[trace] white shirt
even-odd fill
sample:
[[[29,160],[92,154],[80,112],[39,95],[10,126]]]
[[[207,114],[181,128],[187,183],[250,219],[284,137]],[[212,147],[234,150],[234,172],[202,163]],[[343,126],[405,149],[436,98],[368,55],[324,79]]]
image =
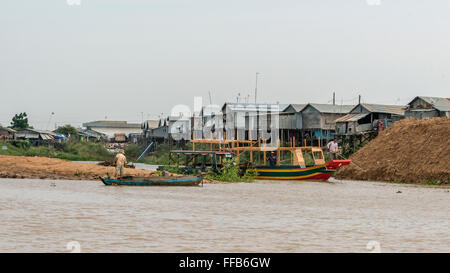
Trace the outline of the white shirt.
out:
[[[338,143],[333,141],[332,141],[327,144],[327,148],[328,148],[330,152],[335,153],[339,152],[338,151]]]

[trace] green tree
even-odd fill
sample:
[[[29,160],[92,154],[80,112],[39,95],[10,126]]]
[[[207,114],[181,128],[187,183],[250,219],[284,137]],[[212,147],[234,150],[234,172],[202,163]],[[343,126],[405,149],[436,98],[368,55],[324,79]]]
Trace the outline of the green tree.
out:
[[[69,135],[75,139],[79,138],[78,137],[78,131],[73,126],[69,125],[59,126],[55,131],[57,133],[62,134],[66,136],[70,136]]]
[[[20,130],[29,128],[33,128],[28,124],[28,118],[26,113],[25,112],[17,114],[12,118],[11,126],[9,127],[15,130]]]

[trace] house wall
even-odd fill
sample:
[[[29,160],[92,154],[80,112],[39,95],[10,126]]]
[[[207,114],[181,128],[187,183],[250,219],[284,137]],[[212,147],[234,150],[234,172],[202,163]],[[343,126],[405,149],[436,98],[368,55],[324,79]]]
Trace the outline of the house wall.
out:
[[[314,108],[308,105],[307,107],[303,109],[301,113],[302,117],[302,129],[314,129],[321,128],[322,124],[322,117],[320,112]]]
[[[181,140],[183,139],[186,140],[190,140],[191,138],[191,121],[189,120],[170,120],[169,122],[168,131],[173,140]]]
[[[326,130],[335,130],[336,124],[335,120],[346,115],[347,114],[328,113],[322,113],[321,116],[321,125],[319,128]]]
[[[439,113],[441,117],[450,117],[450,111],[444,111],[446,112],[441,112]]]
[[[153,138],[158,138],[167,139],[168,137],[168,127],[166,126],[162,126],[151,130],[150,137]]]
[[[429,110],[425,109],[421,111],[422,110],[417,110],[411,111],[409,108],[405,113],[405,117],[411,117],[419,119],[426,119],[440,116],[439,112],[436,110]]]

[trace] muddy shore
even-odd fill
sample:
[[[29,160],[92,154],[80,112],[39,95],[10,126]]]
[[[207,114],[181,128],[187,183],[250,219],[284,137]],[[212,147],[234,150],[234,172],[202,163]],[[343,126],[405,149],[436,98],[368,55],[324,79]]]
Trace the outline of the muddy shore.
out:
[[[26,178],[49,179],[85,180],[98,180],[99,177],[108,175],[113,176],[115,168],[93,164],[77,163],[60,159],[41,157],[9,156],[0,156],[0,178]],[[146,170],[141,170],[126,168],[125,173],[126,175],[139,176],[150,176],[154,174],[154,171]]]
[[[116,167],[107,166],[103,166],[95,164],[79,163],[55,158],[37,157],[13,156],[8,156],[0,155],[0,178],[35,179],[75,180],[97,180],[102,176],[113,176]],[[152,177],[157,172],[150,170],[144,170],[128,168],[125,168],[125,175],[145,177]],[[221,184],[226,182],[213,181],[208,179],[204,179],[203,183],[217,184]],[[178,174],[169,173],[169,176],[178,176]]]

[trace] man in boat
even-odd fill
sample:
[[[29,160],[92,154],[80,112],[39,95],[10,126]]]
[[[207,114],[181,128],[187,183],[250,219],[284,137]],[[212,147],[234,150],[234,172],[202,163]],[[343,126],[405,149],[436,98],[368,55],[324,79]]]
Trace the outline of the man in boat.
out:
[[[114,162],[116,166],[115,173],[115,177],[122,177],[124,172],[125,164],[126,166],[127,162],[125,155],[125,151],[122,149],[116,156],[114,160]]]
[[[329,151],[330,159],[331,160],[338,160],[337,155],[339,147],[337,142],[337,138],[335,136],[334,139],[327,144],[327,147]]]
[[[277,162],[277,159],[275,155],[275,152],[272,151],[270,154],[270,156],[268,158],[269,163],[271,167],[276,166]]]

